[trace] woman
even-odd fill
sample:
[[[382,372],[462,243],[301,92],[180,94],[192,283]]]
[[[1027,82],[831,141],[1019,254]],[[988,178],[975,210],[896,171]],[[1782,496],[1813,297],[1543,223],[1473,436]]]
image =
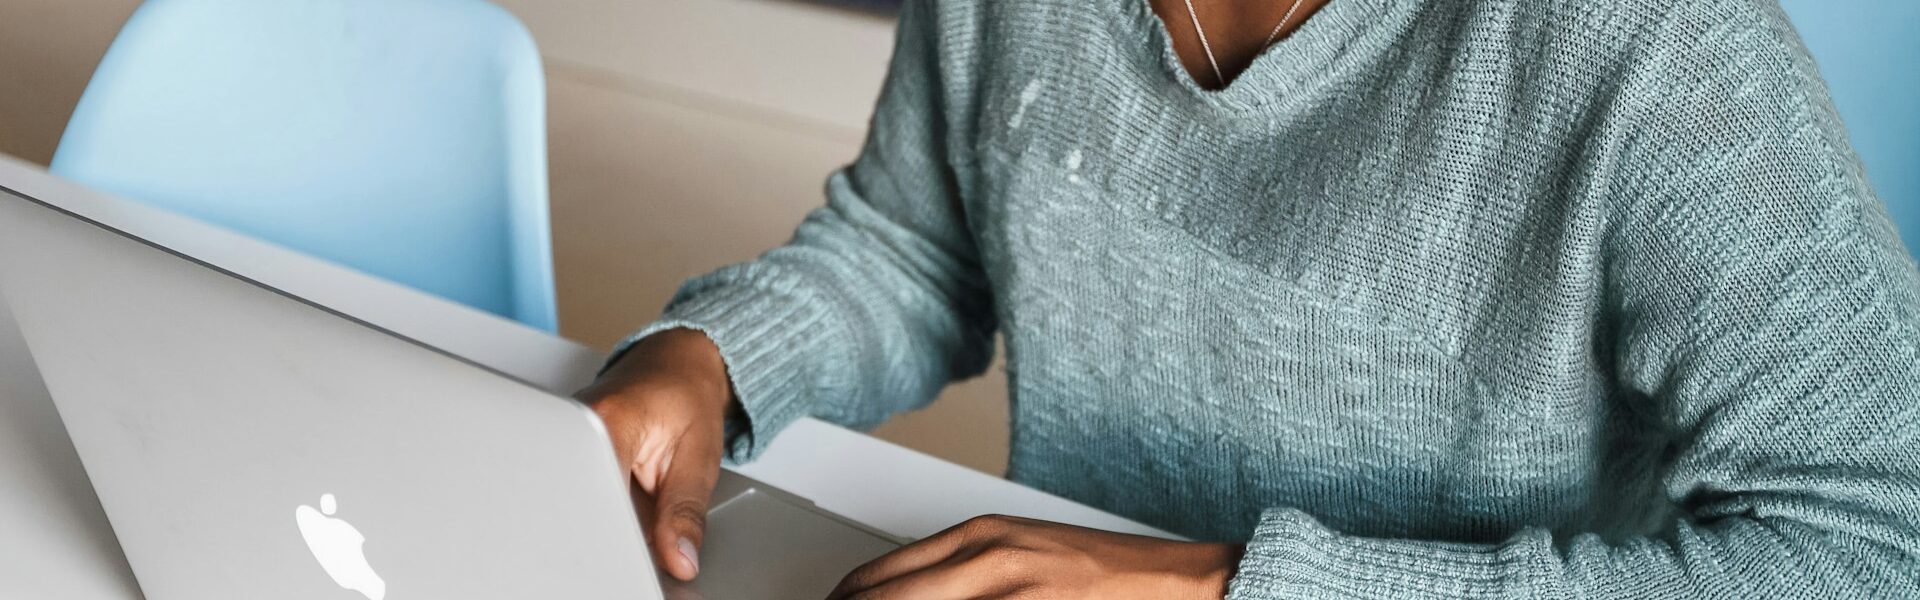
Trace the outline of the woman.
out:
[[[1752,0],[1362,0],[1245,2],[1234,0],[910,0],[867,146],[785,247],[690,282],[585,393],[608,423],[619,454],[662,507],[652,543],[674,577],[695,576],[704,502],[724,451],[743,461],[801,414],[867,427],[931,399],[943,385],[987,366],[994,333],[1004,334],[1013,404],[1013,480],[1201,540],[1183,544],[1006,517],[979,519],[888,554],[848,576],[836,596],[867,598],[1726,597],[1912,597],[1920,585],[1920,278],[1866,182],[1814,68],[1777,6]]]

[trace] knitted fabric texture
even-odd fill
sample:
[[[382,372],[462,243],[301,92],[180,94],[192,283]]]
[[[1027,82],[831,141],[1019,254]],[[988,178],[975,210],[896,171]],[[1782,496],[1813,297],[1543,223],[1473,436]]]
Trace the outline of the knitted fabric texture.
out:
[[[802,414],[864,428],[929,401],[950,381],[982,372],[1002,334],[1012,403],[1012,479],[1197,539],[1247,542],[1230,598],[1371,597],[1852,598],[1917,596],[1920,583],[1920,277],[1865,178],[1814,65],[1778,7],[1768,0],[1335,0],[1220,92],[1196,87],[1145,0],[911,0],[904,9],[893,62],[861,156],[828,180],[825,200],[784,247],[686,283],[660,320],[635,336],[678,326],[704,330],[722,350],[747,420],[733,424],[731,453],[744,461]]]

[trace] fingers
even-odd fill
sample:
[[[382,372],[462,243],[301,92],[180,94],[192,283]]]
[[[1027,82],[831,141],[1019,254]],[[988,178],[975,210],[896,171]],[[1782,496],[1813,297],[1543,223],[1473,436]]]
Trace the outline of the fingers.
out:
[[[677,579],[692,580],[699,572],[698,553],[703,538],[706,510],[717,478],[727,412],[733,409],[732,386],[717,347],[702,333],[689,329],[676,329],[650,335],[631,346],[578,396],[593,407],[606,425],[620,467],[629,474],[646,501],[636,503],[649,538],[649,544],[661,568]]]
[[[879,582],[872,586],[860,589],[838,590],[828,597],[833,600],[889,600],[900,599],[927,600],[968,599],[982,597],[1007,583],[993,572],[994,562],[981,553],[963,550],[935,564]]]
[[[580,398],[591,403],[591,407],[604,425],[617,463],[621,470],[629,473],[644,486],[652,485],[642,475],[640,453],[640,442],[644,437],[634,422],[623,417],[624,409],[619,398],[615,396],[600,396],[595,387],[581,391]]]
[[[959,561],[967,558],[967,547],[997,538],[1011,526],[1007,517],[985,516],[972,519],[884,555],[856,569],[843,579],[830,598],[848,598],[908,575],[951,561]]]
[[[655,502],[655,525],[651,537],[662,566],[674,577],[688,582],[699,573],[699,548],[703,541],[706,515],[713,489],[717,482],[721,450],[719,440],[697,435],[681,437],[677,446],[661,462],[664,473]]]
[[[656,493],[667,476],[667,465],[682,434],[695,426],[716,426],[724,419],[732,398],[731,384],[717,347],[702,333],[689,329],[674,329],[650,335],[627,348],[595,381],[575,395],[592,407],[606,425],[621,468],[630,472],[647,493]]]
[[[688,416],[661,409],[661,405],[680,401],[669,395],[656,392],[630,393],[602,398],[594,404],[594,409],[606,426],[618,462],[648,494],[656,494],[667,471],[673,449],[687,428],[684,422]]]
[[[675,440],[663,435],[643,435],[630,442],[629,468],[646,493],[655,494],[660,488],[672,456],[671,446]]]

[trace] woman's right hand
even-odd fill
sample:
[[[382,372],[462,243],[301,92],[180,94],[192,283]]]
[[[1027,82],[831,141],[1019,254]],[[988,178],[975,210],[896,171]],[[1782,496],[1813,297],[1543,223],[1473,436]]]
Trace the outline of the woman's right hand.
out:
[[[719,349],[704,333],[689,329],[674,329],[654,333],[634,344],[577,397],[591,405],[605,423],[617,457],[653,502],[649,544],[659,564],[675,578],[690,581],[696,576],[707,510],[717,479],[723,450],[725,419],[734,408],[733,393]]]

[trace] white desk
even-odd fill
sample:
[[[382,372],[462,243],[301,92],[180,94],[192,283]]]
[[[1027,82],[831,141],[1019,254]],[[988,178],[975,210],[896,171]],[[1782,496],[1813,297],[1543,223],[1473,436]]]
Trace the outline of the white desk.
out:
[[[106,196],[49,175],[37,167],[0,155],[0,185],[64,208],[510,374],[564,395],[585,385],[601,362],[601,355],[589,348],[471,309],[216,228]],[[11,318],[0,309],[0,598],[138,598],[137,586]],[[974,515],[990,513],[1014,514],[1113,530],[1169,536],[1151,528],[816,420],[803,419],[776,438],[762,458],[740,472],[806,497],[827,508],[900,536],[920,538]]]

